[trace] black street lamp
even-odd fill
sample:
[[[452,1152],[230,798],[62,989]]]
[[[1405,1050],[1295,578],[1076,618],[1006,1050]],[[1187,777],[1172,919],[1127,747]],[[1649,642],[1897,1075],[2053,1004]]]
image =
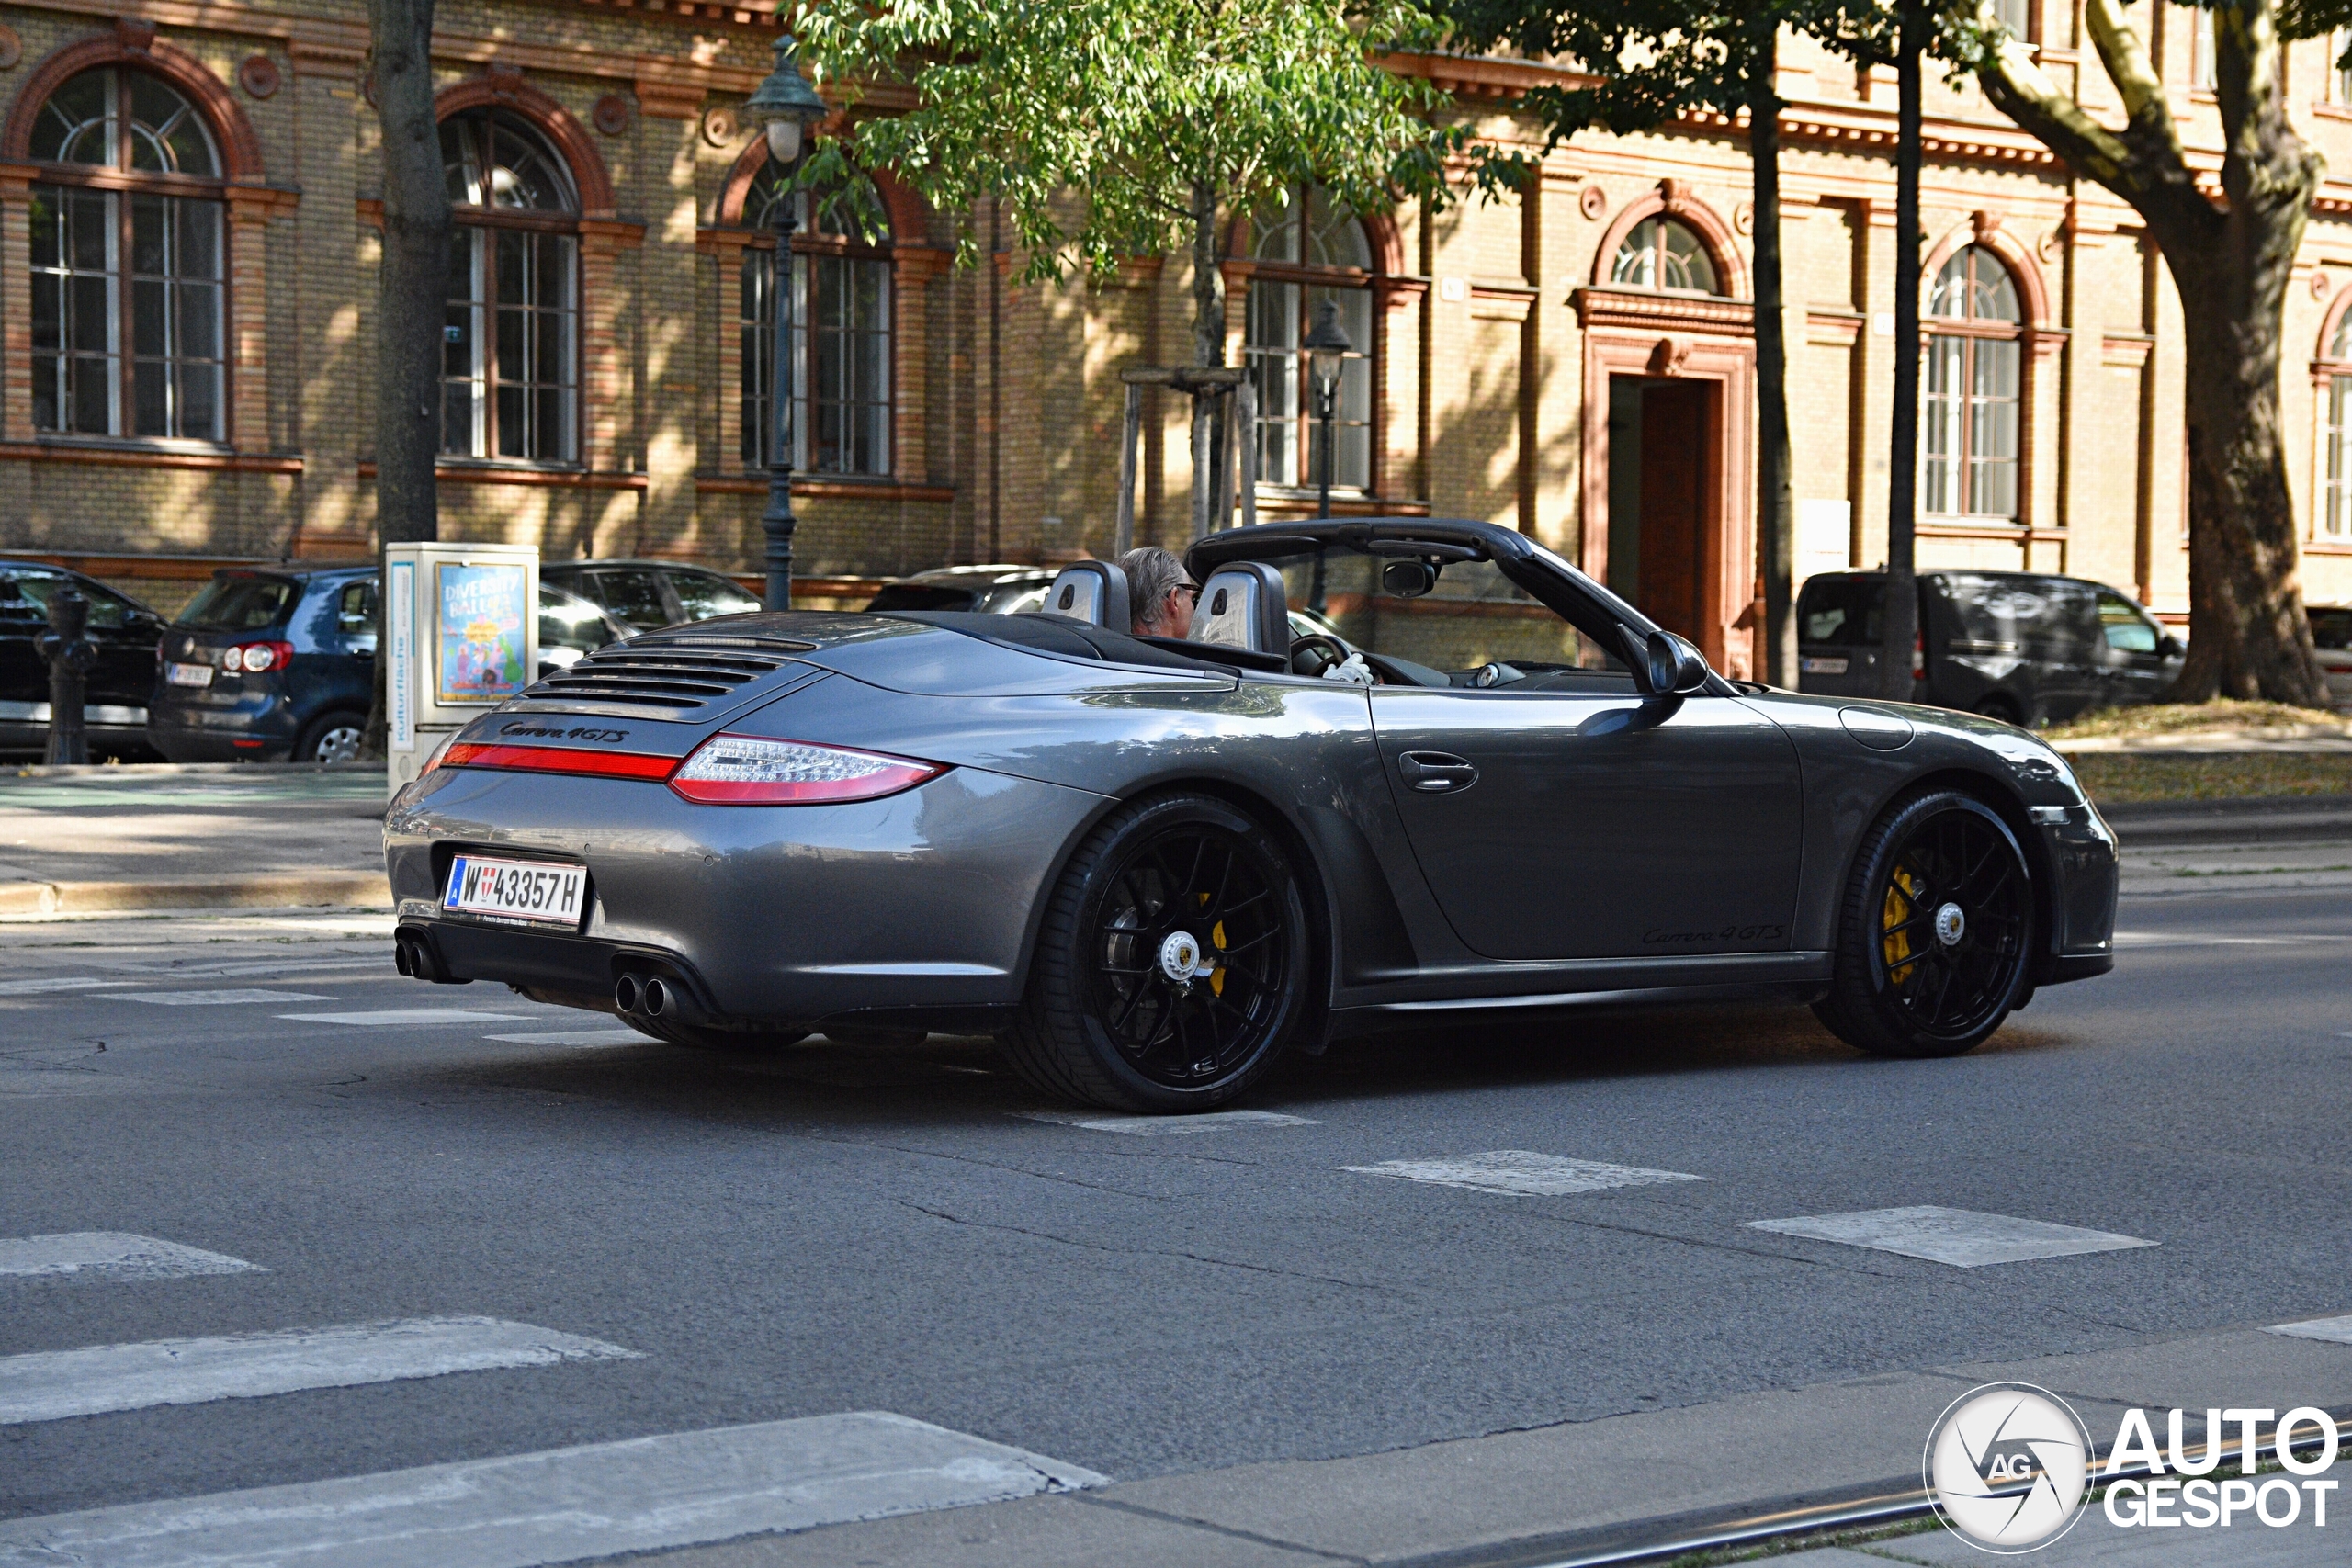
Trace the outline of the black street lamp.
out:
[[[1345,357],[1354,346],[1340,322],[1338,303],[1328,298],[1318,303],[1317,321],[1302,344],[1308,354],[1316,416],[1321,425],[1322,447],[1319,479],[1319,518],[1329,518],[1335,451],[1335,424],[1338,390]]]
[[[1335,424],[1338,389],[1345,358],[1354,345],[1340,323],[1337,302],[1326,297],[1318,305],[1317,321],[1302,344],[1307,354],[1316,416],[1321,427],[1318,519],[1330,517],[1330,494],[1335,461]],[[1310,594],[1310,609],[1318,615],[1326,613],[1325,549],[1317,549]]]
[[[792,237],[797,227],[795,197],[788,182],[804,156],[810,130],[829,113],[828,107],[797,67],[796,39],[784,33],[774,42],[775,67],[745,103],[746,117],[764,128],[770,161],[785,191],[774,208],[775,234],[771,296],[775,324],[770,393],[769,502],[761,523],[765,536],[765,607],[773,611],[790,609],[795,520],[789,491],[792,464]]]

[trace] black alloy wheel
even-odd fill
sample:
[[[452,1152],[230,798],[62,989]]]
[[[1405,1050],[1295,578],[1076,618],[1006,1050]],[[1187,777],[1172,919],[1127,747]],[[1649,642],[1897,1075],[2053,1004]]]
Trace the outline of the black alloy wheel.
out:
[[[2028,863],[2009,826],[1984,802],[1955,791],[1937,791],[1899,803],[1866,835],[1842,910],[1833,991],[1815,1010],[1825,1024],[1849,1043],[1875,1055],[1941,1057],[1970,1050],[1996,1030],[2027,990],[2035,900]]]
[[[1287,857],[1274,838],[1243,812],[1215,797],[1175,794],[1125,807],[1094,830],[1070,863],[1049,901],[1026,998],[1005,1046],[1016,1070],[1035,1087],[1058,1096],[1122,1111],[1204,1111],[1232,1100],[1270,1066],[1302,1014],[1308,967],[1304,907]]]

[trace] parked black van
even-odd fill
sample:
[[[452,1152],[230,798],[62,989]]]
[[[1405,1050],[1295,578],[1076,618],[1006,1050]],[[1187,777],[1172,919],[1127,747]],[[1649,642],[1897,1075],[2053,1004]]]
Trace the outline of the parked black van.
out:
[[[2094,708],[2147,703],[2177,677],[2186,649],[2139,604],[2104,584],[2076,578],[2020,572],[1935,570],[1918,575],[1919,631],[1913,652],[1912,700],[2035,727],[2066,720]],[[1805,581],[1799,597],[1800,691],[1833,695],[1882,695],[1883,570],[1822,573]]]

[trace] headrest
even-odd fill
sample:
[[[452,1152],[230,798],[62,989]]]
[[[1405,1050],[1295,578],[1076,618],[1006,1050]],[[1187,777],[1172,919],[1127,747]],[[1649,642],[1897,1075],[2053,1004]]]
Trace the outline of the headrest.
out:
[[[1054,579],[1040,608],[1045,613],[1065,615],[1125,634],[1132,630],[1128,581],[1122,569],[1112,563],[1090,559],[1066,566]]]
[[[1262,561],[1234,562],[1216,569],[1204,585],[1192,632],[1193,640],[1276,655],[1286,655],[1291,644],[1284,584],[1279,570]]]

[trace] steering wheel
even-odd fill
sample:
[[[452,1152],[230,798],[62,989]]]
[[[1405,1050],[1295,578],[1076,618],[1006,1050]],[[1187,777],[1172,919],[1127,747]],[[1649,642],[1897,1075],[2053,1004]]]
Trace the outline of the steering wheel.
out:
[[[1295,674],[1309,677],[1319,677],[1328,670],[1344,662],[1349,655],[1346,648],[1335,637],[1321,633],[1312,633],[1294,639],[1289,648],[1290,668]]]

